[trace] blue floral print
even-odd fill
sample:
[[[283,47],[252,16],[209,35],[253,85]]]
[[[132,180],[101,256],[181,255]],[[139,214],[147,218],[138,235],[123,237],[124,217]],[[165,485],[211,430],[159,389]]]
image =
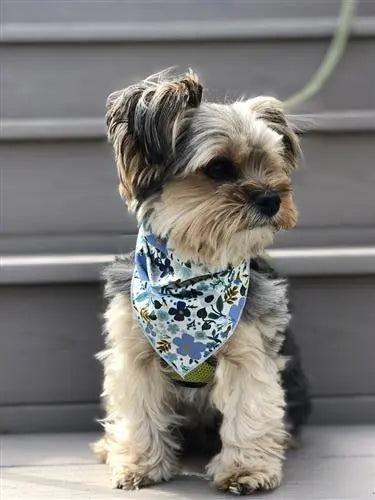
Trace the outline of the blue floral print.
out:
[[[169,316],[167,312],[163,310],[160,310],[156,312],[157,319],[160,320],[165,321],[169,319]]]
[[[250,264],[246,259],[236,266],[229,266],[223,270],[211,269],[205,265],[179,259],[165,241],[160,240],[141,225],[138,235],[135,258],[135,265],[132,283],[132,302],[134,313],[146,337],[162,359],[183,377],[214,354],[233,334],[243,311],[249,284]]]
[[[166,359],[170,362],[168,363],[172,363],[176,361],[177,361],[177,354],[175,353],[169,352],[168,354],[167,352]]]
[[[230,307],[229,314],[230,318],[234,321],[242,311],[246,301],[246,297],[241,297],[236,304],[235,304]]]
[[[172,323],[167,326],[167,329],[170,333],[175,334],[179,331],[179,326],[176,324]]]
[[[190,317],[191,313],[189,309],[186,307],[186,303],[181,301],[178,301],[176,305],[176,309],[175,307],[171,307],[168,312],[170,315],[174,316],[174,320],[177,321],[184,321],[185,317]]]
[[[142,280],[146,280],[148,279],[147,270],[147,263],[146,256],[143,250],[140,250],[142,251],[136,253],[135,257],[136,261],[135,263],[137,267],[139,275]]]
[[[196,360],[200,360],[202,353],[205,349],[205,345],[201,342],[195,342],[195,338],[186,333],[183,333],[181,338],[174,338],[173,343],[178,346],[177,350],[177,354],[184,356],[190,356],[191,359]]]

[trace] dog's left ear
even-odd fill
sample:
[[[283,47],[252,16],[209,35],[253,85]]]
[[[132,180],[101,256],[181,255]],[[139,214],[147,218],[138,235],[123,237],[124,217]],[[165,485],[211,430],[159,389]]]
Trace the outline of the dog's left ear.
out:
[[[267,122],[268,126],[274,130],[282,136],[284,150],[283,155],[285,159],[285,165],[288,171],[292,171],[298,167],[301,152],[298,137],[296,134],[290,121],[285,113],[282,102],[272,97],[260,96],[248,101],[252,110],[256,112],[257,117]]]

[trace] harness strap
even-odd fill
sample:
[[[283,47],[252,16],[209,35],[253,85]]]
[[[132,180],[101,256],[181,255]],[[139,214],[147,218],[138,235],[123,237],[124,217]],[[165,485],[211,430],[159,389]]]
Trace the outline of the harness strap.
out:
[[[181,376],[174,370],[163,360],[161,360],[161,363],[170,378],[176,383],[183,386],[193,388],[198,388],[203,387],[213,381],[216,369],[217,363],[216,357],[212,356],[192,370],[184,377]]]

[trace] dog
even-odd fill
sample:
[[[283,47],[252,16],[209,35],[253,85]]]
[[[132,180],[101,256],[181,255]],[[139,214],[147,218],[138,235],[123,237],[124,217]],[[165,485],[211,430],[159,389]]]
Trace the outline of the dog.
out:
[[[107,101],[108,139],[113,146],[119,179],[119,190],[130,211],[136,214],[140,227],[135,253],[117,259],[106,271],[106,293],[109,303],[105,316],[106,349],[97,355],[104,368],[103,400],[106,414],[102,422],[106,434],[95,446],[95,451],[110,467],[114,488],[135,489],[170,479],[178,473],[183,430],[190,441],[214,441],[214,430],[218,431],[220,449],[207,465],[207,474],[217,489],[239,494],[277,488],[282,480],[282,465],[290,436],[296,436],[309,413],[310,405],[306,381],[299,359],[297,347],[288,326],[290,319],[286,281],[278,276],[264,256],[264,251],[278,231],[293,228],[297,221],[297,211],[293,199],[291,175],[298,165],[300,156],[299,140],[280,102],[272,97],[260,97],[223,104],[202,102],[202,85],[192,70],[181,76],[172,76],[167,70],[110,95]]]

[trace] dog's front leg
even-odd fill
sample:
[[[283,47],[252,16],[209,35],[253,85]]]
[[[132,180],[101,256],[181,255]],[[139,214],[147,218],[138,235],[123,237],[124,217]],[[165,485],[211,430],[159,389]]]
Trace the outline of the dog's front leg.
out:
[[[173,409],[174,394],[172,385],[161,369],[159,357],[141,332],[133,316],[128,298],[121,294],[114,298],[107,311],[106,316],[107,343],[108,349],[99,355],[104,365],[105,378],[103,395],[106,407],[105,437],[96,445],[95,449],[111,468],[113,487],[128,489],[134,489],[150,484],[170,479],[177,470],[177,451],[179,447],[173,434],[173,428],[178,422],[178,418]]]
[[[236,494],[247,494],[258,489],[273,489],[280,484],[282,476],[282,464],[286,434],[283,421],[284,411],[284,395],[280,384],[278,362],[266,353],[259,325],[242,322],[229,342],[222,347],[218,354],[218,365],[216,373],[216,382],[212,395],[213,403],[223,415],[223,419],[220,434],[222,442],[222,450],[211,461],[207,467],[207,472],[213,478],[213,483],[218,489],[229,491]]]

